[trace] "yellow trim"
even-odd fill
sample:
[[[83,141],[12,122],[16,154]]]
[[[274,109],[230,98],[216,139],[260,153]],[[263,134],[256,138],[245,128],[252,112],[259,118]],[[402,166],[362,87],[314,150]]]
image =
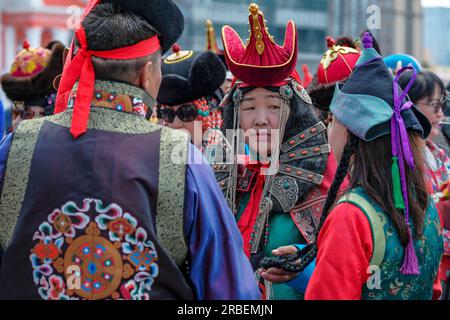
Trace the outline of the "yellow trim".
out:
[[[228,27],[237,36],[241,43],[243,48],[246,49],[247,47],[242,41],[238,33],[229,25],[225,25],[222,29],[222,38],[224,46],[224,50],[227,56],[231,61],[234,65],[238,66],[256,68],[266,69],[277,68],[288,65],[292,60],[296,52],[295,48],[296,44],[296,29],[294,21],[290,20],[287,22],[286,30],[290,24],[292,24],[293,36],[293,49],[290,58],[284,63],[279,65],[269,66],[258,66],[246,64],[241,64],[236,62],[231,56],[229,52],[225,34],[225,31]],[[286,36],[285,36],[283,48],[285,47],[286,43]]]
[[[216,39],[214,27],[212,21],[209,19],[207,19],[205,24],[206,28],[206,46],[205,50],[207,51],[211,51],[217,54],[219,52]]]
[[[383,223],[374,207],[367,200],[361,196],[355,193],[351,192],[343,196],[338,202],[338,204],[343,203],[350,203],[358,207],[365,214],[369,221],[371,226],[372,231],[373,245],[373,252],[370,264],[376,266],[380,266],[384,259],[386,247],[386,241],[384,232]]]
[[[250,37],[254,36],[256,40],[256,50],[260,56],[261,55],[263,54],[265,49],[265,45],[263,41],[262,40],[263,36],[262,33],[262,28],[266,27],[265,26],[264,23],[262,27],[259,21],[259,18],[260,14],[264,22],[264,17],[262,13],[259,9],[258,5],[252,3],[249,8],[253,21],[252,31]]]
[[[191,58],[194,53],[194,51],[188,50],[183,50],[185,51],[180,51],[169,56],[165,59],[164,58],[164,63],[169,64],[175,64],[186,60],[190,58]]]
[[[350,47],[335,45],[324,54],[322,58],[320,63],[321,63],[324,69],[328,69],[332,62],[336,60],[339,56],[343,57],[343,55],[346,55],[351,53],[356,54],[361,53],[358,51]]]

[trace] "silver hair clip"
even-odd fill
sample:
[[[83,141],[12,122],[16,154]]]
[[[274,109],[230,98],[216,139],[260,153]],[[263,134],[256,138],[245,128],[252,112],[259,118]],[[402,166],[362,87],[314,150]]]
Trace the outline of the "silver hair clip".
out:
[[[294,94],[293,91],[289,85],[285,85],[281,87],[280,86],[279,93],[283,99],[288,101],[292,99]]]
[[[233,95],[233,101],[235,105],[236,105],[240,104],[243,98],[243,93],[239,88],[237,89],[236,89]]]
[[[305,88],[295,80],[292,80],[291,84],[294,89],[294,90],[299,97],[305,102],[308,104],[313,104],[312,101],[312,100]]]

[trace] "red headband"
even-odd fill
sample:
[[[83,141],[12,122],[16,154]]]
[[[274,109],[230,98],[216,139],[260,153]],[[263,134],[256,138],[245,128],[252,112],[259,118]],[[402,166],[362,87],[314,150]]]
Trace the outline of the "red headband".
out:
[[[141,58],[152,54],[160,49],[159,37],[155,36],[131,46],[111,50],[99,51],[88,50],[86,36],[84,29],[81,26],[75,33],[81,48],[74,57],[64,69],[58,90],[58,95],[60,99],[66,99],[66,93],[71,91],[77,80],[79,81],[73,113],[72,123],[70,131],[73,136],[77,138],[86,132],[89,117],[91,101],[94,89],[95,77],[95,73],[91,59],[93,56],[107,59],[113,59],[128,60]],[[56,105],[55,114],[64,111],[67,107],[67,99],[63,104]]]

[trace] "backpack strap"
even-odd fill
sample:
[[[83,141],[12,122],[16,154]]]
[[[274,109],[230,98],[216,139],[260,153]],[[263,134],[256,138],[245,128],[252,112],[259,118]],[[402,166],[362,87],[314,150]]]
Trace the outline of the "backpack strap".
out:
[[[366,216],[371,226],[373,243],[373,252],[371,260],[370,265],[380,266],[384,259],[386,247],[386,240],[384,230],[384,224],[380,218],[380,214],[377,210],[366,198],[355,192],[349,192],[341,198],[338,202],[338,204],[343,203],[349,203],[354,205],[360,209]]]

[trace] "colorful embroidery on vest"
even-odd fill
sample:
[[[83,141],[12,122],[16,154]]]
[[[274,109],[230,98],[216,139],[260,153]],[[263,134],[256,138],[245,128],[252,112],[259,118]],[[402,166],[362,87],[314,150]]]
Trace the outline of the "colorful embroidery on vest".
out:
[[[134,113],[145,117],[148,111],[152,106],[154,102],[150,96],[145,91],[141,89],[125,83],[103,81],[97,80],[95,83],[95,90],[92,98],[91,105],[97,107],[101,107],[115,110],[121,112]],[[78,86],[75,85],[68,102],[68,107],[72,109],[76,98],[75,94]]]
[[[33,236],[34,246],[31,250],[30,260],[33,268],[33,279],[38,288],[38,292],[41,298],[50,300],[59,299],[149,299],[149,293],[159,270],[157,262],[158,258],[154,243],[148,239],[147,233],[130,213],[123,211],[121,207],[115,204],[104,206],[102,201],[97,199],[84,199],[81,208],[71,201],[66,203],[59,209],[54,210],[40,226]]]

